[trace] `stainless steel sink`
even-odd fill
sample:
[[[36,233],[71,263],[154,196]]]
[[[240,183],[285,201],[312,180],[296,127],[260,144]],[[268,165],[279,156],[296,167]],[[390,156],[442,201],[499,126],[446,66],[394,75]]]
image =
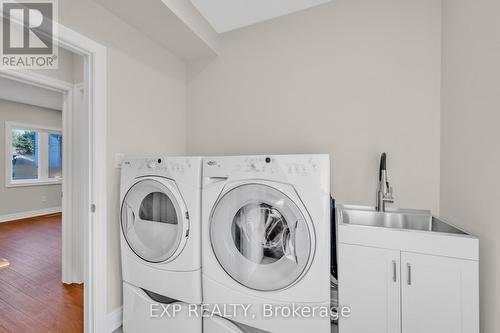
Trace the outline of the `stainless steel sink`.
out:
[[[375,227],[380,227],[396,229],[402,229],[422,231],[438,232],[460,234],[467,234],[453,226],[446,223],[431,215],[430,211],[423,210],[401,209],[388,209],[384,212],[377,211],[374,207],[356,206],[351,206],[339,205],[337,208],[339,223]]]

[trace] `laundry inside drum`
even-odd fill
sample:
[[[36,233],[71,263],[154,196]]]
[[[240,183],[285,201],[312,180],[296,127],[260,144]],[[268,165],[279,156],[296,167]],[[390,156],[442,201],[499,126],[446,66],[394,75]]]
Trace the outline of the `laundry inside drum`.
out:
[[[271,264],[279,260],[286,255],[288,245],[290,237],[290,231],[287,221],[277,209],[266,203],[259,202],[247,204],[240,208],[233,219],[232,228],[232,234],[235,245],[239,252],[250,261],[259,264]]]

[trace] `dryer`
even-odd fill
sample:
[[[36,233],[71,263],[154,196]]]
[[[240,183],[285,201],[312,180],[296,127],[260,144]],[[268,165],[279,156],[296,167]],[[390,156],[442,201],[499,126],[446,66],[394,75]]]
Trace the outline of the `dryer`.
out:
[[[330,331],[330,317],[323,312],[330,309],[330,166],[328,155],[280,155],[274,156],[242,156],[205,158],[203,162],[202,217],[202,240],[203,286],[204,302],[212,305],[223,306],[229,304],[251,304],[251,315],[234,317],[232,321],[263,331],[277,333],[285,332],[292,333],[310,330],[321,333]],[[295,307],[317,310],[315,316],[285,316],[288,311]],[[274,316],[265,312],[263,307],[271,305]],[[289,308],[285,312],[278,310]]]
[[[201,157],[175,157],[159,156],[150,158],[126,159],[122,165],[121,186],[121,251],[124,299],[124,330],[128,332],[138,331],[133,327],[141,327],[141,322],[146,322],[152,318],[145,318],[150,303],[166,303],[201,304],[202,299],[201,282],[201,230],[200,223],[201,201]],[[167,329],[177,327],[172,325],[183,325],[179,321],[163,320],[151,324]],[[194,325],[201,329],[201,318]]]

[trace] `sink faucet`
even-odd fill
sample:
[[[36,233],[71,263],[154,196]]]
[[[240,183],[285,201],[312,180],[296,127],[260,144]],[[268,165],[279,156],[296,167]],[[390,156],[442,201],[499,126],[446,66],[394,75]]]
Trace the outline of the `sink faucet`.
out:
[[[386,159],[387,155],[384,151],[381,156],[380,162],[379,175],[379,183],[377,197],[377,203],[376,207],[377,211],[384,212],[386,203],[393,203],[394,201],[392,187],[390,187],[387,177]]]

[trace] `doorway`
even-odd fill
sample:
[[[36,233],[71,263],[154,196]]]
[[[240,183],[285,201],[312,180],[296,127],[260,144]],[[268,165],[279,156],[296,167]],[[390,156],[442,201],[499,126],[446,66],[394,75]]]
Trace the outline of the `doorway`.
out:
[[[58,34],[56,38],[60,47],[82,56],[84,60],[84,69],[85,86],[87,93],[84,98],[86,103],[86,117],[89,126],[82,131],[86,136],[78,136],[75,140],[88,144],[88,148],[83,155],[82,163],[86,167],[88,178],[80,180],[87,190],[79,202],[86,215],[83,225],[83,233],[78,236],[83,244],[84,316],[84,332],[106,332],[107,322],[106,300],[107,296],[106,288],[106,184],[106,78],[106,48],[90,39],[58,24]],[[51,90],[58,91],[66,96],[63,107],[67,107],[72,98],[73,93],[67,85],[61,84],[60,80],[45,77],[35,72],[25,72],[0,69],[1,77]],[[63,212],[73,209],[68,193],[63,190]],[[63,121],[63,136],[67,130],[67,117]],[[62,238],[66,237],[66,230],[62,228]],[[65,163],[62,169],[71,170],[74,168],[67,168]],[[60,259],[65,262],[68,255]],[[63,150],[63,156],[69,156]],[[65,248],[64,240],[61,248]],[[66,142],[65,147],[71,146]]]
[[[4,307],[0,314],[0,325],[8,331],[23,331],[35,327],[41,332],[60,331],[82,332],[83,328],[84,255],[83,228],[88,215],[81,203],[89,191],[83,179],[88,179],[88,168],[83,160],[88,149],[88,139],[86,133],[88,127],[84,70],[84,57],[61,48],[58,53],[60,68],[49,70],[38,70],[35,74],[41,79],[65,87],[65,92],[0,76],[0,140],[5,142],[5,149],[0,156],[0,168],[5,170],[0,179],[0,256],[9,262],[9,267],[0,272],[0,306]],[[18,318],[14,322],[8,318]]]

